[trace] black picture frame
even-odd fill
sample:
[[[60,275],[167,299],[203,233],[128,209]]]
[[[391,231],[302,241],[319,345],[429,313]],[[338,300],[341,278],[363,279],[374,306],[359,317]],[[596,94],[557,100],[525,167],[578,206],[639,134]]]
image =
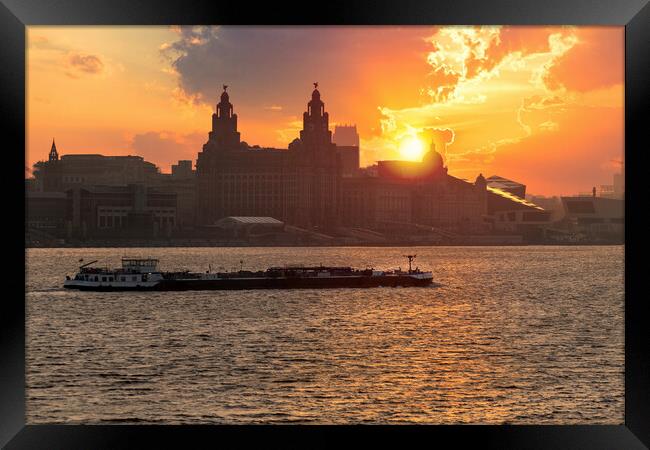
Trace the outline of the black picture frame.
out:
[[[187,440],[204,439],[212,446],[224,444],[226,438],[236,438],[240,446],[263,436],[266,445],[299,446],[334,445],[348,439],[352,433],[364,433],[365,444],[379,443],[406,446],[413,439],[421,439],[428,445],[450,444],[496,448],[535,448],[635,449],[650,446],[650,339],[646,323],[650,320],[643,289],[643,234],[644,168],[648,168],[644,117],[648,116],[650,69],[650,7],[647,0],[518,0],[479,1],[461,0],[430,2],[414,0],[360,2],[336,1],[300,4],[269,2],[253,6],[238,2],[125,0],[110,1],[88,0],[2,0],[0,15],[2,119],[6,127],[3,136],[4,173],[1,179],[8,216],[4,221],[5,275],[0,318],[0,445],[10,448],[104,448],[154,446],[187,446]],[[12,214],[24,212],[24,155],[18,149],[25,149],[25,46],[26,26],[33,25],[109,25],[230,24],[372,24],[393,25],[404,24],[468,25],[481,24],[508,25],[625,25],[625,141],[626,145],[625,248],[625,424],[618,426],[381,426],[376,427],[332,426],[287,427],[253,426],[76,426],[25,425],[25,253],[18,238],[24,230]]]

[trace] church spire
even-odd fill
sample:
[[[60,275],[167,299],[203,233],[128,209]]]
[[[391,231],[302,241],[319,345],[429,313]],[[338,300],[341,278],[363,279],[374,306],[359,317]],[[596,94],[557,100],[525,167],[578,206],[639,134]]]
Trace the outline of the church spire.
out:
[[[53,140],[51,148],[49,155],[49,161],[58,161],[59,157],[58,152],[56,148],[55,141],[53,137]]]

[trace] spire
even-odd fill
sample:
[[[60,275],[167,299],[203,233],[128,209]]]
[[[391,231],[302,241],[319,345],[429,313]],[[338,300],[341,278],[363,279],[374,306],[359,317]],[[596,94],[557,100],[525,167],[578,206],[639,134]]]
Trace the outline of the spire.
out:
[[[224,84],[223,87],[223,91],[221,95],[220,101],[217,105],[217,116],[220,118],[229,118],[233,116],[233,105],[229,101],[229,95],[227,92],[228,85]]]
[[[312,93],[312,101],[315,102],[320,102],[320,93],[318,90],[318,82],[314,82],[313,85],[314,85],[314,89]]]
[[[308,104],[308,111],[307,111],[310,116],[319,116],[323,115],[324,111],[324,104],[320,98],[320,93],[317,88],[318,88],[318,82],[313,82],[314,88],[312,95],[311,100]]]
[[[228,102],[229,100],[229,96],[227,92],[228,85],[224,84],[223,87],[223,91],[221,95],[221,102]]]
[[[58,161],[59,158],[57,149],[56,148],[55,141],[53,137],[53,140],[51,148],[49,155],[49,161]]]
[[[307,140],[324,143],[331,143],[331,133],[329,130],[329,117],[327,112],[325,112],[324,105],[318,90],[318,82],[313,82],[314,88],[311,99],[308,103],[307,110],[303,115],[303,129],[300,134],[302,140]]]
[[[223,84],[223,91],[221,94],[220,101],[216,106],[216,110],[212,117],[212,130],[209,134],[209,139],[221,147],[235,147],[240,145],[240,134],[237,130],[237,114],[235,114],[233,106],[229,100],[229,95],[227,92],[228,85]]]

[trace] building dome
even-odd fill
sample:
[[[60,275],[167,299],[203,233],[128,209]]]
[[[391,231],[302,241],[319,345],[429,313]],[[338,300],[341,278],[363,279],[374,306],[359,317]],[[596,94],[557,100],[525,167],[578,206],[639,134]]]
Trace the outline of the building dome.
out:
[[[422,161],[424,163],[428,166],[436,168],[442,168],[444,165],[444,161],[441,154],[436,150],[435,146],[432,142],[431,150],[424,155]]]

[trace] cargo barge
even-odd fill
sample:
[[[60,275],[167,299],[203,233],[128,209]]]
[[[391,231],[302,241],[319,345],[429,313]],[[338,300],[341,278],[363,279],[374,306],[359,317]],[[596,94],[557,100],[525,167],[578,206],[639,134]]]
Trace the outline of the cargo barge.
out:
[[[67,276],[64,284],[64,288],[91,291],[177,291],[202,290],[282,289],[368,288],[377,287],[424,287],[432,284],[432,272],[412,268],[412,262],[416,255],[407,255],[409,262],[409,271],[395,270],[355,269],[351,267],[313,266],[296,266],[272,267],[262,271],[248,271],[244,270],[214,273],[209,270],[204,273],[186,271],[164,272],[157,269],[159,260],[151,258],[122,258],[122,266],[116,269],[93,267],[94,261],[80,266],[77,274],[73,277]]]

